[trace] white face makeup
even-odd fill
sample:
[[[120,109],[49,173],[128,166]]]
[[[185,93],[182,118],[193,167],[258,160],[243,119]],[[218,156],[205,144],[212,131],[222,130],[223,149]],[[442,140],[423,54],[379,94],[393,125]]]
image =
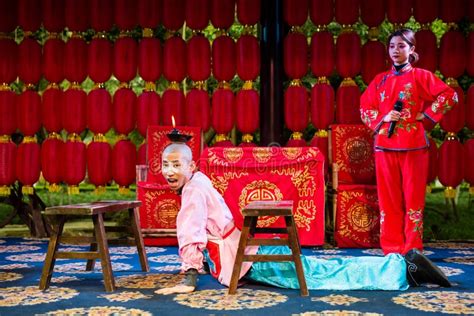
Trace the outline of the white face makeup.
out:
[[[414,46],[410,46],[402,37],[398,36],[394,36],[390,41],[389,46],[389,55],[395,65],[401,65],[407,63],[408,63],[410,54],[414,51]]]
[[[182,154],[178,152],[172,152],[162,157],[162,173],[165,178],[166,179],[171,190],[177,191],[183,187],[190,179],[192,175],[195,168],[194,162],[189,162],[185,159],[183,159]]]

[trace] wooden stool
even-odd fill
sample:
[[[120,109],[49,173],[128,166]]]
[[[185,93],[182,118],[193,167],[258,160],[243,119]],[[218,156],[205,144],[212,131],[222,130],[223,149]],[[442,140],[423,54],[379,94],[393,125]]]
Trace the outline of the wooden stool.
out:
[[[86,270],[92,270],[94,265],[95,259],[100,259],[106,292],[110,292],[115,290],[115,286],[105,228],[103,214],[112,213],[119,211],[128,210],[134,240],[130,242],[126,239],[125,244],[137,245],[137,248],[142,270],[148,272],[149,268],[143,241],[139,226],[138,208],[142,203],[139,201],[99,201],[99,202],[50,207],[45,209],[44,214],[50,218],[54,223],[49,242],[48,249],[44,264],[39,286],[41,290],[46,290],[49,286],[54,268],[55,262],[57,258],[73,259],[88,259],[87,263]],[[68,237],[62,236],[64,225],[67,220],[77,216],[87,216],[91,216],[94,224],[94,232],[93,237],[74,236]],[[57,250],[61,242],[71,244],[79,244],[90,243],[90,251],[74,252],[62,252]],[[123,240],[115,240],[119,244],[124,244]]]
[[[242,211],[244,221],[234,265],[228,293],[235,295],[243,261],[259,262],[266,261],[293,261],[295,264],[301,295],[305,297],[309,295],[304,275],[301,259],[300,257],[301,253],[295,224],[292,213],[293,205],[293,201],[256,201],[248,204]],[[247,246],[253,245],[270,245],[274,246],[281,245],[288,245],[293,253],[290,255],[245,255],[244,252]],[[259,216],[283,216],[286,224],[286,228],[261,228],[257,227],[257,221]],[[274,233],[287,234],[289,238],[272,239],[274,238],[255,238],[254,233]]]

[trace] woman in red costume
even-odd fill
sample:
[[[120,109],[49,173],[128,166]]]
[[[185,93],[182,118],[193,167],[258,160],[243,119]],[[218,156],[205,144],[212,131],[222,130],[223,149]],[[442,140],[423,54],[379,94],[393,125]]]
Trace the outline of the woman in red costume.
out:
[[[375,154],[377,185],[381,219],[380,243],[385,254],[394,253],[404,254],[413,249],[422,250],[423,224],[423,212],[425,204],[425,191],[429,159],[428,150],[429,142],[421,120],[427,119],[437,123],[447,111],[457,104],[457,93],[429,71],[412,66],[419,59],[415,49],[416,43],[414,33],[408,29],[400,29],[391,34],[388,39],[388,52],[393,64],[390,70],[379,74],[375,77],[361,97],[360,108],[362,121],[375,132]],[[432,101],[431,106],[423,110],[423,101]]]

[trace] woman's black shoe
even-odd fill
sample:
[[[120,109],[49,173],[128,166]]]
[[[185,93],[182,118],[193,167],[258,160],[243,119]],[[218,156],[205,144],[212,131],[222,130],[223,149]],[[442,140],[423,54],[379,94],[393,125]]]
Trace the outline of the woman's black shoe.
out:
[[[443,287],[451,287],[451,284],[445,274],[430,260],[419,251],[416,249],[412,249],[405,255],[405,259],[407,266],[407,278],[410,286],[418,286],[423,283],[431,283],[439,285]]]

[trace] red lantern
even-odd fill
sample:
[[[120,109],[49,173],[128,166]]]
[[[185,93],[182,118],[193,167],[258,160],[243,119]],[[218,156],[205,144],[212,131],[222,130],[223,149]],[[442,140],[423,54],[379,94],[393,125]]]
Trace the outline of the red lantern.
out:
[[[360,72],[361,66],[361,44],[359,36],[354,32],[346,32],[339,35],[336,45],[336,67],[338,72],[343,78],[350,77],[354,77]]]
[[[471,77],[474,76],[474,32],[470,32],[467,38],[467,63],[466,70],[467,72]]]
[[[468,90],[467,92],[466,105],[465,110],[466,116],[466,127],[472,131],[474,131],[474,85],[471,85]]]
[[[386,49],[384,44],[378,41],[368,41],[362,48],[362,52],[361,75],[365,83],[370,83],[375,76],[386,69]]]
[[[115,93],[113,97],[113,118],[115,131],[119,134],[128,135],[134,129],[136,124],[137,102],[137,98],[135,93],[131,89],[125,88],[119,88]]]
[[[161,0],[137,0],[138,14],[138,21],[139,25],[143,28],[148,28],[153,29],[157,27],[161,22],[161,15],[162,11],[161,4]]]
[[[335,95],[334,91],[332,87],[328,81],[320,81],[314,85],[311,91],[311,121],[314,127],[321,130],[325,130],[329,128],[329,125],[333,123],[334,119],[334,107]]]
[[[144,143],[142,144],[141,144],[138,150],[137,161],[137,165],[144,165],[147,163],[146,154],[146,149],[147,145],[148,144]]]
[[[399,25],[401,25],[407,22],[412,14],[413,0],[387,0],[387,17],[390,22]]]
[[[205,81],[210,76],[211,72],[211,50],[210,45],[208,39],[201,35],[196,35],[189,40],[187,44],[187,51],[186,55],[187,61],[187,70],[190,78],[194,81]]]
[[[162,10],[163,8],[162,15],[162,23],[165,28],[174,31],[182,27],[184,23],[185,17],[185,0],[162,0],[162,5],[163,3]]]
[[[306,22],[308,14],[308,6],[309,8],[308,0],[283,0],[283,18],[286,23],[290,26],[302,26]]]
[[[88,145],[86,155],[87,153],[87,164],[88,176],[90,183],[94,184],[98,193],[103,193],[105,190],[105,186],[108,182],[112,180],[112,171],[111,167],[112,161],[112,150],[110,146],[106,141],[105,136],[99,140],[95,140]]]
[[[457,31],[448,31],[442,36],[440,44],[439,69],[445,77],[449,77],[456,78],[461,76],[464,72],[466,65],[466,43],[465,38],[461,32]]]
[[[232,38],[228,36],[223,35],[216,38],[212,45],[212,58],[213,74],[215,78],[219,81],[229,81],[235,76],[236,70],[236,53],[235,44]]]
[[[68,186],[68,194],[79,194],[78,184],[84,180],[86,172],[86,149],[85,145],[77,135],[72,135],[68,137],[68,141],[64,145],[64,156],[63,160],[64,164],[64,181]]]
[[[134,144],[128,140],[119,140],[115,145],[112,152],[112,175],[114,180],[119,186],[119,192],[123,192],[125,188],[129,186],[135,182],[136,172],[137,157],[137,153],[136,148]]]
[[[438,178],[442,185],[447,188],[445,193],[447,197],[453,197],[453,188],[457,187],[462,182],[464,175],[464,164],[463,160],[464,158],[463,145],[452,134],[448,134],[447,140],[444,141],[439,149],[439,169]]]
[[[64,92],[64,111],[62,112],[64,129],[69,133],[80,134],[86,127],[86,113],[87,95],[78,85],[74,85]]]
[[[306,146],[306,144],[302,138],[302,133],[306,127],[308,123],[309,119],[309,114],[308,95],[305,87],[296,84],[294,85],[290,85],[285,92],[284,97],[284,113],[285,123],[288,128],[293,132],[292,136],[292,140],[294,140],[291,144],[287,144],[287,146],[293,146],[298,144],[302,146]],[[294,141],[298,142],[296,143]]]
[[[64,69],[65,42],[58,38],[49,38],[45,43],[43,47],[43,52],[42,71],[44,76],[47,81],[54,83],[58,83],[64,80],[65,76]]]
[[[284,52],[283,56],[284,60],[284,68],[286,75],[292,79],[298,79],[302,77],[306,74],[308,67],[308,50],[307,41],[305,35],[298,33],[291,33],[286,36],[284,43]]]
[[[124,82],[128,82],[135,78],[137,73],[138,59],[138,47],[137,43],[133,38],[129,37],[120,37],[115,41],[114,48],[114,72],[115,76],[119,81]]]
[[[124,0],[115,0],[115,12],[114,19],[115,23],[120,30],[132,30],[137,24],[137,17],[138,19],[137,10],[137,5],[136,1]]]
[[[187,126],[196,126],[201,127],[202,131],[205,132],[209,129],[210,125],[210,102],[208,92],[204,90],[200,89],[192,89],[186,96],[186,113],[185,117]]]
[[[59,33],[65,28],[64,12],[65,8],[65,2],[62,0],[41,0],[42,4],[43,26],[48,32]],[[39,14],[36,11],[35,14]]]
[[[17,106],[18,98],[16,94],[10,90],[10,89],[7,85],[5,89],[4,86],[0,86],[0,137],[3,135],[11,135],[16,131],[17,127]]]
[[[63,93],[56,84],[50,86],[43,92],[42,101],[42,108],[41,115],[44,128],[50,133],[58,133],[62,130],[63,126],[62,121],[62,111],[64,106]]]
[[[429,161],[428,176],[427,183],[431,183],[431,182],[435,181],[436,178],[438,174],[439,165],[438,164],[438,149],[435,141],[430,137],[429,138]]]
[[[35,84],[40,80],[42,67],[41,64],[42,59],[41,46],[37,41],[32,38],[24,38],[20,44],[18,50],[19,53],[18,57],[19,61],[18,70],[18,76],[24,83],[29,84]]]
[[[325,159],[324,167],[325,177],[329,176],[328,175],[329,165],[328,153],[329,153],[328,132],[325,130],[321,130],[317,132],[316,132],[312,139],[309,146],[316,147],[320,150],[323,155]]]
[[[16,173],[18,181],[22,183],[22,193],[30,195],[34,193],[33,184],[37,182],[39,178],[41,169],[40,146],[36,141],[35,137],[26,136],[23,141],[19,146],[17,151],[16,164]]]
[[[6,33],[10,33],[15,29],[18,24],[18,6],[17,8],[18,2],[16,1],[11,1],[5,0],[0,2],[0,32]],[[1,53],[1,48],[0,51]]]
[[[369,28],[376,27],[382,23],[385,18],[385,11],[386,13],[385,5],[385,1],[375,0],[361,0],[360,5],[360,15],[362,22],[368,26]]]
[[[61,189],[57,185],[62,181],[63,175],[63,150],[64,143],[58,134],[53,133],[42,143],[41,150],[41,166],[42,174],[44,178],[49,184],[49,192],[57,192]]]
[[[226,135],[231,131],[234,126],[235,122],[235,99],[234,95],[232,91],[229,87],[225,86],[215,90],[213,95],[212,102],[212,126],[218,135],[218,141],[216,142],[222,141],[227,139]]]
[[[258,92],[250,88],[239,90],[236,96],[236,125],[238,130],[243,134],[242,139],[244,143],[251,143],[253,139],[252,134],[258,129],[260,120],[259,117],[259,96]]]
[[[438,16],[438,10],[439,0],[413,0],[413,14],[417,22],[423,25],[424,24],[430,23],[435,20]],[[418,44],[418,35],[417,37],[417,42]],[[419,47],[417,44],[417,51]]]
[[[469,183],[472,189],[473,186],[474,188],[474,139],[471,138],[466,141],[463,146],[464,148],[464,172],[465,170],[464,178],[465,182]]]
[[[76,36],[72,36],[65,45],[64,67],[65,75],[66,79],[71,82],[80,83],[86,79],[87,75],[88,67],[88,48],[85,40]]]
[[[148,82],[152,82],[157,81],[160,77],[162,73],[162,63],[163,59],[162,54],[162,49],[160,40],[157,38],[146,37],[139,41],[138,48],[138,72],[142,79]]]
[[[467,9],[465,0],[440,0],[440,4],[439,17],[443,22],[448,23],[456,23],[460,21],[465,15]]]
[[[185,17],[186,23],[188,27],[194,30],[201,30],[207,27],[209,22],[210,12],[209,0],[187,0],[185,4]]]
[[[359,17],[359,0],[335,0],[335,16],[336,20],[339,24],[346,25],[351,25],[357,22]]]
[[[104,37],[98,37],[92,39],[88,47],[88,68],[89,78],[96,83],[102,83],[107,81],[111,77],[112,71],[112,62],[113,46],[111,42]]]
[[[310,10],[309,14],[312,22],[317,26],[326,25],[333,21],[334,13],[334,7],[333,0],[310,0]]]
[[[85,31],[89,28],[90,24],[90,2],[95,0],[69,0],[65,2],[65,21],[66,25],[70,31],[77,32]]]
[[[98,88],[92,90],[87,96],[86,122],[88,127],[93,133],[98,134],[103,134],[107,133],[112,126],[112,102],[111,97],[108,91],[104,88]]]
[[[41,25],[42,12],[42,8],[41,6],[42,2],[37,0],[18,0],[18,23],[21,28],[26,32],[31,32],[35,31],[39,29]]]
[[[138,96],[137,101],[137,128],[140,134],[145,138],[147,134],[147,129],[149,125],[158,125],[160,120],[161,101],[159,95],[154,91],[144,90],[142,94]]]
[[[443,116],[440,122],[440,127],[445,131],[453,133],[457,133],[464,127],[465,123],[465,112],[464,97],[464,93],[461,87],[457,84],[448,84],[458,93],[458,104],[455,106]]]
[[[184,121],[185,109],[184,110],[185,102],[185,98],[183,92],[175,87],[171,87],[164,92],[162,98],[162,121],[163,125],[172,125],[172,116],[174,117],[176,125],[183,125]]]
[[[26,136],[33,136],[38,132],[41,127],[41,98],[39,94],[35,91],[31,90],[27,90],[18,96],[18,108],[17,113],[18,127],[22,133]]]
[[[13,82],[16,78],[18,74],[18,46],[13,39],[4,38],[0,38],[0,84]]]
[[[416,33],[416,37],[417,43],[416,50],[419,55],[419,60],[416,65],[417,67],[426,69],[433,72],[437,69],[438,60],[437,43],[436,37],[431,30],[427,29],[428,30],[421,30]]]
[[[166,40],[164,45],[163,56],[163,73],[166,79],[172,82],[180,82],[185,78],[186,74],[186,63],[183,61],[186,61],[186,44],[183,39],[177,36],[175,36]]]
[[[221,29],[228,29],[234,23],[235,5],[235,0],[210,0],[211,5],[210,16],[210,20],[214,27]]]
[[[0,137],[0,196],[10,196],[10,187],[16,180],[16,162],[17,148],[15,144],[8,138],[4,138]]]
[[[359,88],[352,79],[345,79],[341,84],[337,90],[336,95],[336,122],[340,124],[361,124],[360,114],[359,110],[360,106],[359,102],[361,94]]]
[[[240,23],[244,25],[252,25],[256,24],[260,20],[261,4],[261,0],[237,0],[237,17]]]
[[[334,69],[335,65],[335,48],[334,44],[333,35],[328,31],[324,31],[322,32],[315,32],[312,37],[311,44],[311,69],[314,75],[318,77],[329,77],[332,73]]]
[[[237,73],[242,80],[253,80],[259,75],[260,71],[260,50],[258,41],[256,37],[249,35],[242,35],[237,41],[236,47],[237,49]]]
[[[94,0],[90,2],[90,23],[92,28],[97,32],[102,32],[107,31],[111,29],[114,23],[114,14],[115,10],[114,6],[117,1],[111,0]]]

